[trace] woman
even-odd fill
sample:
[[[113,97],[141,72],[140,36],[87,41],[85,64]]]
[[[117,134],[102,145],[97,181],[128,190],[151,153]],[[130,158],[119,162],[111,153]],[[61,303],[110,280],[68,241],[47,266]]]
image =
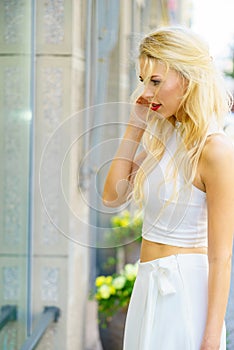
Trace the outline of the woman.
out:
[[[222,79],[217,72],[205,44],[191,30],[180,28],[161,28],[144,38],[139,47],[139,78],[143,85],[143,91],[138,96],[123,138],[110,167],[104,188],[103,201],[105,205],[113,207],[120,205],[127,201],[131,193],[144,211],[144,222],[142,232],[142,245],[138,273],[130,303],[125,327],[124,350],[226,350],[224,321],[229,291],[234,223],[234,151],[232,143],[222,131],[222,120],[229,110],[230,98],[224,87]],[[144,151],[136,154],[143,137]]]

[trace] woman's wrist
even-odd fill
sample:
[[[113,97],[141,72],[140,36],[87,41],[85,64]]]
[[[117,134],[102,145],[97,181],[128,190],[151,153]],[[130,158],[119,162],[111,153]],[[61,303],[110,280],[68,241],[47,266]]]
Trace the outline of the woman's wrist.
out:
[[[137,118],[133,115],[131,115],[128,122],[128,128],[130,128],[133,132],[142,136],[145,131],[146,127],[147,127],[147,123],[143,120],[141,120]]]
[[[216,335],[207,335],[205,334],[203,338],[202,344],[200,350],[219,350],[220,346],[220,337],[219,337]]]
[[[138,141],[140,141],[145,131],[146,127],[146,125],[138,125],[131,122],[131,120],[130,120],[127,127],[126,131],[125,136],[126,137],[133,140]]]

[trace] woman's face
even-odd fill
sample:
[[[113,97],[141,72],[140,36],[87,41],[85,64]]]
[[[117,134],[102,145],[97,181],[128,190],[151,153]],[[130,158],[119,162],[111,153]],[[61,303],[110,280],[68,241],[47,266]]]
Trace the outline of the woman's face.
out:
[[[145,84],[143,93],[141,95],[147,102],[152,111],[159,113],[162,117],[167,118],[174,116],[176,116],[178,120],[180,120],[178,111],[180,104],[182,98],[186,89],[185,79],[183,79],[181,75],[174,70],[170,69],[167,72],[166,67],[163,63],[155,60],[149,79]],[[146,67],[144,59],[140,59],[140,73],[139,77],[140,81],[144,82],[147,77]]]

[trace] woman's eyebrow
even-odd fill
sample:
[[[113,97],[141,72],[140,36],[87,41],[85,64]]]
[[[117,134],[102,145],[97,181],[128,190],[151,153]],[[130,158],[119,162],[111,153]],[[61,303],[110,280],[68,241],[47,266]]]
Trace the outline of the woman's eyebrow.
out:
[[[155,78],[161,78],[161,76],[157,75],[152,75],[150,79]],[[144,80],[141,75],[139,75],[139,79]]]

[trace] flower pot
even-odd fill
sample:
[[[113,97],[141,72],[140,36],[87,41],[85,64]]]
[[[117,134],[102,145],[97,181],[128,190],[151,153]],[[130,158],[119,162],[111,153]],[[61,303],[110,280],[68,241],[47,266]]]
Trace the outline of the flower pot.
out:
[[[100,339],[102,346],[103,350],[122,350],[123,348],[123,342],[124,328],[126,317],[127,312],[127,308],[123,308],[119,310],[118,310],[113,316],[110,321],[107,322],[106,327],[107,328],[104,328],[99,325],[99,331]],[[100,321],[102,317],[101,315],[100,315],[99,316]]]

